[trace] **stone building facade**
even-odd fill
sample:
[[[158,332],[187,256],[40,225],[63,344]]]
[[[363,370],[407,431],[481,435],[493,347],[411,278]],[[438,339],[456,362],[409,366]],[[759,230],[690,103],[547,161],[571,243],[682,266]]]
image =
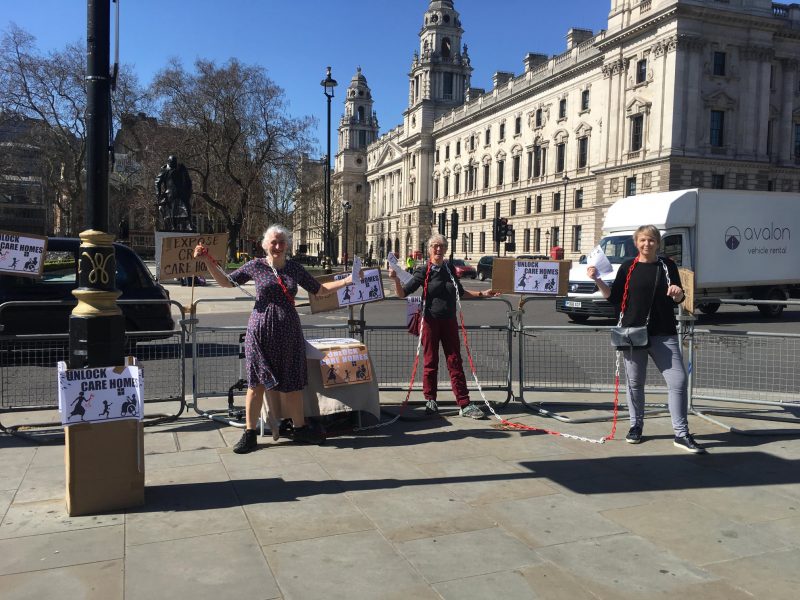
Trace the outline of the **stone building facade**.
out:
[[[402,256],[422,250],[440,212],[459,213],[459,236],[453,248],[455,256],[473,258],[495,252],[491,223],[495,216],[507,217],[513,227],[514,254],[547,254],[552,246],[563,246],[567,258],[575,259],[593,248],[608,206],[625,195],[694,187],[790,191],[800,191],[800,76],[800,5],[758,0],[611,0],[607,29],[597,32],[572,28],[567,34],[567,51],[555,56],[531,53],[524,57],[522,73],[495,72],[491,91],[470,88],[472,70],[459,15],[452,0],[431,0],[424,14],[419,47],[410,63],[408,104],[402,123],[365,147],[366,162],[348,170],[348,186],[363,185],[366,208],[365,249],[374,259],[382,259],[390,249]],[[347,168],[339,159],[343,146],[342,120],[337,171]]]

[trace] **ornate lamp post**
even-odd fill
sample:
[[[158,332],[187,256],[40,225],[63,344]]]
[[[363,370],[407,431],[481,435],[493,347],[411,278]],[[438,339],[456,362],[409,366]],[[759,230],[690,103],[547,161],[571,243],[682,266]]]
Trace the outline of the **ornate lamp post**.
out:
[[[324,249],[326,265],[325,272],[331,274],[331,237],[330,233],[331,221],[331,180],[330,169],[331,147],[331,101],[334,96],[334,89],[338,84],[331,76],[331,67],[328,65],[326,78],[320,82],[327,100],[327,150],[325,172],[325,195],[324,218]]]
[[[348,242],[348,219],[349,213],[352,208],[352,203],[347,200],[343,200],[341,204],[344,214],[344,227],[343,242],[344,250],[343,255],[344,271],[347,271],[348,259],[349,259]]]

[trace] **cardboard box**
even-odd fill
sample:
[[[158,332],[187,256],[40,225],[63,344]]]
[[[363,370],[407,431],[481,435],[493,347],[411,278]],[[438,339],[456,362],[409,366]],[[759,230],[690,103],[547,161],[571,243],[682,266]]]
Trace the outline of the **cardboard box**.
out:
[[[144,504],[144,455],[142,422],[137,420],[120,420],[104,423],[75,424],[65,428],[66,504],[68,515],[73,516],[93,514],[136,507]]]
[[[568,291],[569,273],[572,262],[567,260],[539,260],[504,258],[495,258],[493,262],[492,277],[492,289],[505,293],[560,296],[566,296]]]
[[[678,268],[682,286],[685,294],[685,298],[682,303],[685,310],[690,314],[694,315],[695,311],[694,300],[694,283],[695,279],[693,270],[683,267]]]

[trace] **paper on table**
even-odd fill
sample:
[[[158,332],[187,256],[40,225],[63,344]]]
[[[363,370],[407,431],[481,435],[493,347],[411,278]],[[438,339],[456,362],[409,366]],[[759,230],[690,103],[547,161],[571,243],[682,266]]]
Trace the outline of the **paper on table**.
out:
[[[587,265],[596,267],[599,275],[602,276],[607,275],[613,272],[613,268],[602,248],[598,245],[590,252],[587,258]]]
[[[388,256],[388,260],[390,267],[395,271],[400,282],[404,285],[412,279],[412,275],[403,269],[399,264],[397,258],[393,252],[390,252]]]

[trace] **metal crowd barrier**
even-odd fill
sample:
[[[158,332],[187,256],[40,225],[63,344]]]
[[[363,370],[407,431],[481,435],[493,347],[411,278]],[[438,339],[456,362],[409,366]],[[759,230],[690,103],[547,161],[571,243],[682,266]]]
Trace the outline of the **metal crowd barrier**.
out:
[[[58,409],[58,397],[56,369],[58,361],[68,361],[69,334],[5,335],[0,333],[0,413],[22,412]],[[156,403],[178,402],[178,410],[171,414],[145,412],[145,426],[176,419],[185,411],[184,356],[185,337],[183,328],[170,331],[126,332],[126,353],[135,355],[145,375],[145,407]],[[73,306],[76,302],[60,301],[14,302],[0,304],[0,312],[18,306]],[[183,314],[183,306],[176,301],[158,300],[120,300],[117,304],[171,304]],[[24,425],[27,428],[61,428],[61,423],[36,423]],[[22,426],[6,426],[0,421],[0,430],[17,432]]]
[[[748,435],[797,435],[800,429],[741,429],[709,415],[719,414],[748,419],[800,424],[800,374],[797,369],[800,362],[800,334],[735,331],[714,331],[695,329],[692,341],[692,371],[689,382],[689,408],[692,413],[731,432]],[[793,416],[784,416],[767,407],[779,408],[784,413],[789,412]],[[713,401],[717,405],[701,405],[696,401]],[[728,407],[718,406],[722,403],[733,406]],[[746,404],[757,408],[744,408]]]
[[[407,314],[405,299],[389,298],[377,304],[361,304],[359,323],[378,377],[379,391],[406,391],[409,385],[418,339],[408,333],[406,324]],[[504,304],[507,310],[507,325],[477,325],[464,323],[478,378],[484,391],[506,391],[506,400],[492,405],[505,406],[513,397],[512,374],[512,343],[513,329],[511,325],[512,304],[503,298],[489,298],[476,301],[483,304],[491,302]],[[441,397],[447,398],[450,390],[450,380],[444,355],[440,349],[438,380],[438,389],[442,392]],[[368,325],[366,315],[376,310],[396,316],[397,325]],[[473,394],[477,389],[471,374],[467,353],[462,338],[461,349],[467,386]],[[413,391],[421,391],[423,363],[421,355]]]
[[[244,371],[244,355],[243,344],[246,323],[241,326],[203,326],[197,308],[204,303],[235,302],[248,302],[248,312],[254,299],[241,297],[221,299],[201,299],[194,302],[191,311],[191,318],[185,321],[185,326],[189,332],[191,350],[187,354],[186,358],[192,360],[192,405],[196,413],[200,416],[242,428],[245,423],[240,419],[230,415],[229,411],[224,409],[202,409],[202,400],[229,396],[236,384],[247,377]],[[302,326],[304,336],[308,339],[328,337],[350,337],[347,324],[337,325],[307,325]]]

